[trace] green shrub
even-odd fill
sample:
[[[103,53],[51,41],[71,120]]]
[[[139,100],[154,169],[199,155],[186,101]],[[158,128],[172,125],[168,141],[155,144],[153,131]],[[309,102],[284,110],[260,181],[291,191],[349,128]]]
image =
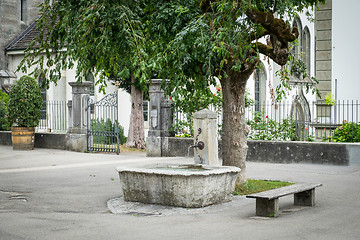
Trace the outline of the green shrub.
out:
[[[41,117],[41,110],[43,102],[40,89],[36,80],[28,76],[22,76],[12,87],[9,95],[8,110],[8,117],[10,125],[15,124],[21,127],[34,127],[38,125]]]
[[[348,122],[350,123],[346,123],[341,126],[337,128],[333,131],[333,135],[330,140],[330,141],[335,142],[360,142],[360,124],[359,124],[352,122]]]
[[[8,111],[7,107],[9,99],[9,97],[7,94],[0,91],[0,131],[6,131],[10,130],[10,124],[8,121]]]
[[[277,122],[271,119],[266,116],[264,118],[264,113],[260,112],[255,112],[253,120],[246,121],[250,128],[250,132],[247,139],[254,140],[271,140],[286,141],[290,140],[292,141],[296,140],[295,124],[296,125],[295,121],[289,118],[284,119],[280,122]]]
[[[108,118],[105,122],[104,119],[99,120],[97,119],[92,119],[91,122],[91,129],[92,131],[101,132],[115,132],[116,127],[118,128],[119,144],[123,144],[126,143],[127,139],[124,134],[124,129],[116,120],[114,123],[109,119]],[[99,136],[95,135],[94,138],[94,143],[97,144],[110,144],[117,143],[117,141],[116,137],[112,136]]]

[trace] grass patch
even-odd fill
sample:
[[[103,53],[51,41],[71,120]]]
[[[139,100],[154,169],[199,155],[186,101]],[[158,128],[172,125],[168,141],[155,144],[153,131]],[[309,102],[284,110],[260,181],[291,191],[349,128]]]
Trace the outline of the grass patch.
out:
[[[120,150],[120,153],[129,152],[146,152],[146,149],[130,148],[125,145],[127,144],[124,144],[119,146]]]
[[[247,179],[247,184],[241,185],[236,185],[235,188],[234,195],[247,195],[265,191],[290,185],[295,184],[290,182],[277,181],[261,180]]]

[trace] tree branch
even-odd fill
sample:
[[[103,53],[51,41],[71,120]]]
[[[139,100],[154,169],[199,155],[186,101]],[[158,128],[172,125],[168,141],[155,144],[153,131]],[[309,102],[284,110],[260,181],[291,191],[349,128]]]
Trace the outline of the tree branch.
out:
[[[246,16],[253,22],[259,24],[261,24],[268,32],[273,34],[277,36],[279,41],[286,44],[289,42],[292,42],[296,40],[299,34],[297,29],[295,28],[291,29],[282,19],[275,18],[272,12],[262,12],[256,9],[250,9],[246,11]]]
[[[253,22],[259,24],[264,27],[265,31],[270,35],[270,41],[267,45],[257,42],[255,44],[254,49],[267,56],[274,60],[274,61],[280,65],[284,65],[288,62],[289,48],[289,42],[292,42],[296,40],[299,34],[297,29],[295,26],[292,30],[290,27],[284,20],[275,18],[272,12],[263,12],[256,9],[250,9],[246,11],[247,17]]]
[[[254,48],[253,46],[254,51],[258,50],[257,51],[269,57],[281,66],[286,64],[288,60],[289,50],[288,48],[275,48],[271,46],[258,42],[256,42]]]
[[[249,41],[250,42],[251,42],[255,40],[259,39],[267,35],[269,35],[269,33],[265,28],[260,34],[258,33],[254,33],[250,34],[249,39],[248,37]]]

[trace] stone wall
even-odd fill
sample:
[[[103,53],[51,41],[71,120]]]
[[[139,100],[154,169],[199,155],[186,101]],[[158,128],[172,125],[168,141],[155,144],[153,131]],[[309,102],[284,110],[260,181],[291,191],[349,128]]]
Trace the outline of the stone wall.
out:
[[[248,140],[248,150],[247,161],[259,162],[282,163],[303,163],[318,164],[352,166],[360,166],[360,143],[333,143],[311,142],[287,142],[265,141],[258,141]],[[191,138],[182,138],[171,137],[167,138],[168,146],[165,157],[194,157],[194,152],[193,148],[188,151],[190,145],[192,145],[195,141]],[[66,149],[66,134],[48,133],[36,133],[35,138],[35,148]],[[11,131],[0,131],[0,145],[11,145]],[[222,153],[222,143],[220,139],[218,145],[219,156],[221,159]]]
[[[61,149],[64,150],[66,149],[66,144],[65,140],[66,138],[66,134],[52,133],[35,133],[35,148]],[[12,145],[11,135],[11,131],[0,131],[0,145]]]
[[[11,131],[0,131],[0,145],[12,145],[11,135]]]
[[[315,142],[294,142],[260,141],[248,140],[248,148],[247,161],[259,162],[282,163],[306,163],[315,164],[338,165],[342,165],[346,166],[351,165],[360,165],[360,160],[358,157],[360,154],[360,143],[337,143]],[[184,157],[188,156],[193,158],[194,152],[193,148],[188,151],[188,147],[193,144],[193,138],[169,138],[168,141],[169,151],[167,156],[172,157],[179,156]],[[220,159],[222,156],[222,144],[220,139],[218,149]]]

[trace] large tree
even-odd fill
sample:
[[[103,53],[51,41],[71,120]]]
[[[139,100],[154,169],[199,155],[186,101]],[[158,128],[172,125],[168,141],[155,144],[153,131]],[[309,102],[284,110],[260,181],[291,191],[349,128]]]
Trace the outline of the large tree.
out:
[[[105,77],[114,76],[121,81],[127,78],[144,87],[152,77],[169,79],[168,91],[175,95],[182,92],[195,93],[203,92],[209,94],[208,87],[216,83],[215,76],[220,80],[223,91],[223,165],[239,166],[242,170],[238,178],[239,184],[245,181],[248,127],[245,120],[245,92],[247,80],[260,63],[260,57],[265,56],[283,67],[289,60],[289,44],[298,38],[298,30],[291,27],[290,21],[297,13],[314,7],[325,0],[172,0],[57,0],[52,5],[46,0],[42,12],[45,16],[39,20],[40,29],[50,29],[41,33],[38,40],[41,44],[35,52],[29,51],[26,60],[43,68],[49,67],[50,80],[55,81],[63,69],[73,65],[77,61],[78,79],[90,70],[100,73],[100,84],[106,85]],[[48,60],[32,61],[34,56],[39,55],[45,51]],[[282,75],[284,85],[286,85],[287,72]]]
[[[59,0],[55,1],[45,0],[41,7],[40,13],[41,17],[37,20],[37,29],[39,33],[25,52],[25,57],[20,66],[23,72],[27,72],[30,66],[35,66],[33,73],[36,77],[40,72],[45,78],[44,84],[48,86],[50,82],[56,82],[61,79],[62,70],[76,66],[76,81],[86,80],[86,76],[91,72],[98,76],[96,84],[100,86],[100,91],[104,92],[109,80],[120,81],[120,86],[131,92],[131,116],[127,146],[141,148],[145,148],[144,136],[143,105],[143,93],[147,88],[150,78],[157,77],[159,70],[159,65],[154,62],[157,58],[159,52],[163,52],[167,44],[195,14],[199,14],[197,1],[163,1],[159,2],[144,0]],[[194,11],[181,12],[181,2],[184,2],[187,7],[192,7]]]
[[[261,56],[273,61],[282,67],[281,75],[283,87],[287,87],[288,75],[292,71],[287,71],[285,67],[290,57],[290,44],[296,40],[299,34],[297,29],[291,27],[291,22],[298,12],[307,11],[326,0],[203,0],[198,2],[201,13],[195,16],[176,36],[169,44],[166,59],[166,66],[163,70],[164,74],[168,74],[172,79],[170,84],[173,89],[180,88],[187,88],[187,92],[193,92],[202,89],[215,82],[214,76],[220,80],[223,92],[223,113],[222,138],[223,164],[240,167],[241,171],[237,179],[237,183],[246,183],[246,173],[247,137],[249,130],[245,118],[245,99],[246,85],[250,76],[259,65]],[[282,89],[278,87],[278,92],[283,93]],[[182,11],[188,11],[185,7]],[[307,71],[303,71],[304,77]]]

